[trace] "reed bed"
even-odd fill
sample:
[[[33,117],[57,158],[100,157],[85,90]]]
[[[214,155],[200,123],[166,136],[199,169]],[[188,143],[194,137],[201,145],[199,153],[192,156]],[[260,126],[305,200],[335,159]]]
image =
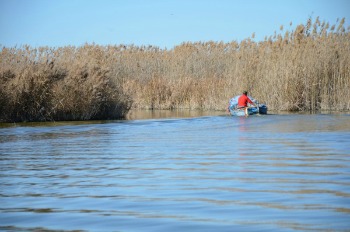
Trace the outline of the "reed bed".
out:
[[[272,110],[295,111],[350,110],[350,43],[349,28],[344,27],[345,19],[339,20],[335,26],[317,19],[310,19],[304,24],[298,25],[294,29],[286,30],[281,26],[280,31],[260,42],[254,42],[254,35],[240,42],[233,41],[228,43],[210,41],[206,42],[184,43],[169,50],[151,46],[136,46],[130,45],[100,46],[93,43],[78,47],[69,46],[56,48],[46,47],[34,48],[27,46],[11,48],[2,47],[0,54],[0,121],[16,122],[23,121],[72,120],[109,119],[123,118],[130,108],[149,109],[200,109],[225,110],[229,99],[245,90],[249,91],[250,95],[264,103]]]
[[[0,91],[0,120],[8,122],[30,121],[77,120],[112,119],[123,118],[130,108],[133,100],[123,90],[112,70],[113,64],[113,57],[102,47],[94,45],[87,45],[78,48],[72,47],[67,47],[55,49],[46,47],[42,47],[37,49],[27,46],[22,48],[3,48],[1,52]]]

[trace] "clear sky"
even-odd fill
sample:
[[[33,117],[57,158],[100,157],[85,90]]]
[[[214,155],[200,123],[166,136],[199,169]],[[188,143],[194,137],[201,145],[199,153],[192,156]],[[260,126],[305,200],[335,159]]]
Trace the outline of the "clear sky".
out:
[[[335,24],[337,19],[346,18],[345,27],[350,26],[350,0],[212,0],[0,0],[0,45],[10,47],[26,44],[36,47],[41,46],[65,46],[70,45],[79,46],[85,43],[94,43],[102,45],[117,44],[151,45],[169,49],[184,42],[207,41],[220,41],[229,42],[234,40],[239,42],[255,33],[255,41],[264,40],[265,36],[272,36],[283,25],[285,30],[293,30],[297,24],[305,24],[309,17],[315,18],[319,16],[320,20]]]

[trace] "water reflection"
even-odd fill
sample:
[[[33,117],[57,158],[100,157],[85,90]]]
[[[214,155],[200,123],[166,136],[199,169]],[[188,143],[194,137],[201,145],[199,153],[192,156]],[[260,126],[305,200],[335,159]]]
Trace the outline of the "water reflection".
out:
[[[244,231],[290,231],[294,230],[345,231],[349,228],[350,215],[349,148],[350,130],[349,115],[272,115],[243,118],[201,115],[200,117],[171,117],[162,119],[76,123],[40,124],[2,128],[0,132],[0,230],[10,231],[31,230],[140,231],[191,231],[195,230]]]
[[[127,119],[131,120],[146,119],[155,119],[174,118],[189,118],[207,116],[212,116],[225,115],[225,113],[221,111],[189,110],[139,110],[133,109],[135,110],[131,110],[127,116]]]

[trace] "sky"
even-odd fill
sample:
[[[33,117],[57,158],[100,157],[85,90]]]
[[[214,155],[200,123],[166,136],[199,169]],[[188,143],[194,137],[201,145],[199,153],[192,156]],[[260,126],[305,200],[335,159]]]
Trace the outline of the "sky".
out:
[[[345,27],[350,26],[350,0],[0,0],[0,46],[11,47],[29,45],[33,47],[46,46],[54,47],[69,46],[80,46],[86,43],[93,43],[101,45],[128,45],[133,44],[137,46],[150,45],[170,49],[184,42],[204,42],[208,41],[223,42],[239,41],[251,37],[255,32],[255,41],[262,41],[266,37],[273,36],[275,31],[280,34],[280,26],[284,25],[284,31],[294,29],[299,24],[305,24],[308,18],[316,19],[319,15],[320,20],[335,24],[337,19],[345,18]]]

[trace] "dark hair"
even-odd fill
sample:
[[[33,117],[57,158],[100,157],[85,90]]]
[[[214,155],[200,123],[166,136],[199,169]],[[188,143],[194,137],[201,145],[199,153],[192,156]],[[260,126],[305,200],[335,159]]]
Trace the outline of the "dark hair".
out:
[[[243,91],[243,94],[246,95],[247,95],[247,91]]]

